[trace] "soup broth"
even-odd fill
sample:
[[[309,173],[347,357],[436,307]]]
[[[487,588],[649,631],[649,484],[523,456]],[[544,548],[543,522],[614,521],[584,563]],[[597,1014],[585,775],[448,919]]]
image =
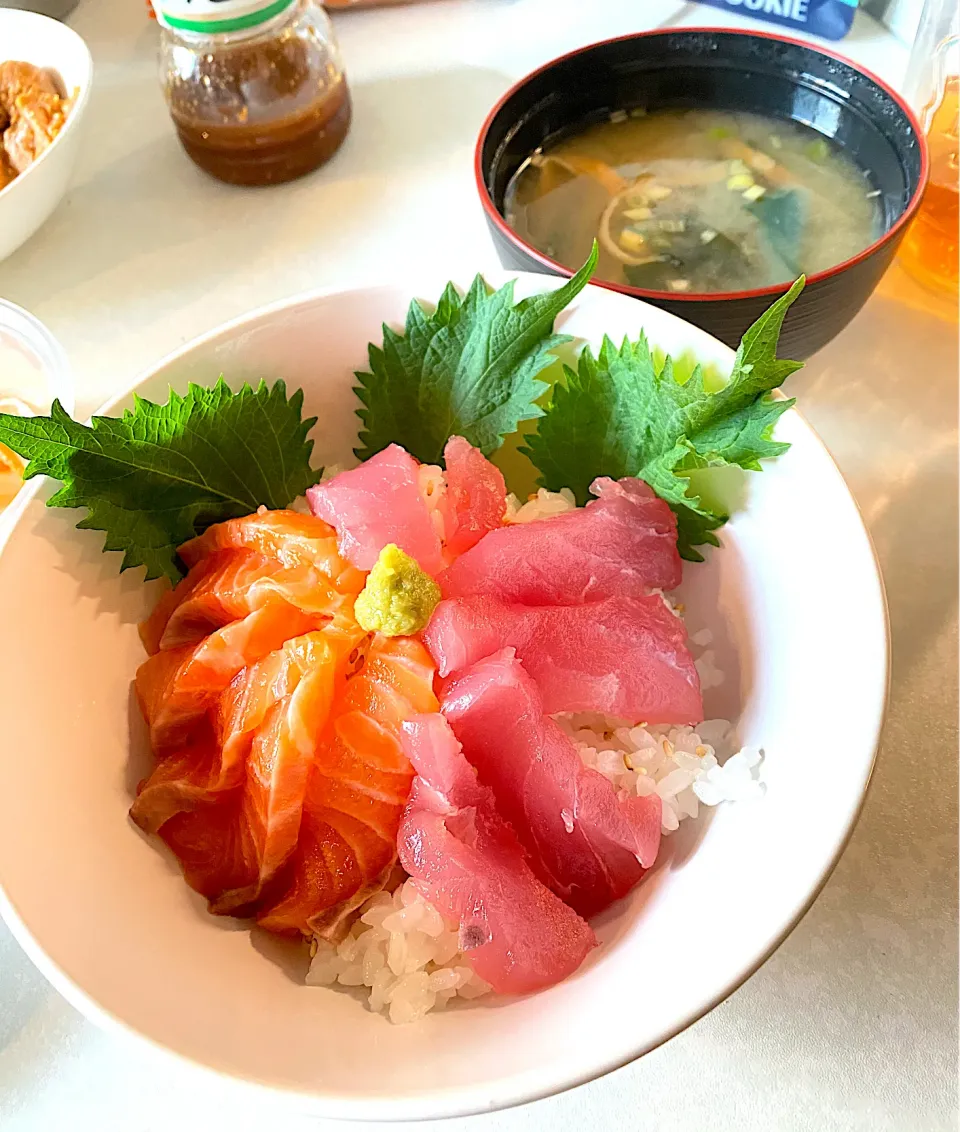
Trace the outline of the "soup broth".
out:
[[[751,114],[692,110],[635,111],[611,114],[610,119],[535,152],[520,168],[507,188],[504,219],[524,240],[573,271],[585,261],[595,237],[601,246],[597,277],[612,282],[674,293],[732,291],[772,286],[827,269],[863,251],[883,232],[878,190],[839,147],[808,126]]]

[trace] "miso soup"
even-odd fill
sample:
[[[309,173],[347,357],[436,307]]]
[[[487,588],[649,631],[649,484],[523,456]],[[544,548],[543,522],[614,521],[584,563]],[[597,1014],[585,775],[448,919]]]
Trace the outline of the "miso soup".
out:
[[[625,111],[534,153],[519,169],[507,189],[504,218],[528,243],[573,270],[585,261],[595,237],[601,246],[597,277],[612,282],[674,293],[732,291],[771,286],[827,269],[865,250],[883,231],[878,191],[838,146],[807,126],[748,113],[727,113],[701,110]]]

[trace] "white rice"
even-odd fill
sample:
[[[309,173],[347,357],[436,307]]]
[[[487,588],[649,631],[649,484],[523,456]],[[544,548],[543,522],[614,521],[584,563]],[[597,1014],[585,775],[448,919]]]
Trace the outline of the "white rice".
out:
[[[315,951],[306,980],[308,985],[362,987],[370,1010],[387,1014],[393,1023],[413,1022],[457,997],[470,1000],[485,994],[492,988],[475,973],[460,949],[457,927],[449,925],[437,909],[423,898],[413,881],[408,879],[392,893],[380,892],[363,904],[361,914],[346,938],[337,946],[322,940],[315,940]]]
[[[393,1023],[413,1022],[456,998],[473,999],[488,993],[492,988],[475,974],[466,955],[460,949],[458,932],[408,879],[392,893],[380,892],[366,902],[346,938],[338,945],[317,939],[306,983],[318,986],[341,986],[361,989],[371,1010],[386,1014]],[[697,818],[700,805],[714,806],[724,801],[746,801],[761,796],[764,789],[757,776],[762,754],[756,747],[737,750],[732,725],[726,720],[705,721],[697,726],[645,726],[591,713],[562,713],[553,717],[573,741],[584,764],[600,772],[612,782],[621,798],[659,794],[662,806],[662,833],[671,834],[685,818]],[[542,488],[523,505],[514,495],[507,496],[506,522],[525,523],[576,508],[575,497],[567,488],[555,494]],[[689,638],[703,690],[723,684],[724,676],[717,664],[710,630],[701,630]],[[421,467],[421,488],[443,537],[438,505],[446,486],[441,468]],[[661,593],[664,601],[678,617],[683,611]]]
[[[697,726],[632,726],[593,713],[555,715],[558,724],[572,738],[585,765],[599,771],[612,782],[621,798],[659,794],[662,806],[662,833],[673,833],[685,818],[697,818],[700,804],[712,806],[724,801],[744,801],[762,795],[762,786],[753,774],[762,759],[759,750],[751,747],[732,753],[734,735],[730,723],[724,720],[705,721]]]
[[[577,504],[573,492],[567,487],[556,493],[540,488],[535,495],[531,495],[525,503],[521,504],[517,497],[512,493],[507,496],[505,519],[506,523],[525,523],[576,509]]]

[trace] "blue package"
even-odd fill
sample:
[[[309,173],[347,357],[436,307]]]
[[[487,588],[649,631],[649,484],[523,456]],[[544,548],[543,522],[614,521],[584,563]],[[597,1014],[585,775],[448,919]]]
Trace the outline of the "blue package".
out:
[[[851,28],[858,0],[699,0],[700,3],[832,40],[842,39]]]

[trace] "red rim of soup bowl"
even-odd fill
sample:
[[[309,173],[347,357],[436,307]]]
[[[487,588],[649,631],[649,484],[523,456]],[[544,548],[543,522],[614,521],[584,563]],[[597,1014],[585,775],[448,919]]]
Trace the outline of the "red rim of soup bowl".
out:
[[[682,27],[651,30],[614,37],[584,46],[557,57],[526,75],[510,87],[490,111],[481,128],[474,154],[474,173],[478,194],[487,217],[505,238],[554,274],[571,277],[574,271],[535,248],[512,229],[498,210],[487,187],[482,160],[482,150],[494,120],[508,101],[533,79],[563,62],[597,48],[617,43],[676,33],[734,35],[771,40],[813,51],[859,71],[884,92],[905,114],[918,140],[921,164],[917,187],[904,209],[891,227],[859,253],[825,270],[806,276],[806,285],[810,286],[835,276],[870,257],[895,239],[912,220],[922,201],[929,175],[929,154],[925,136],[916,114],[904,98],[876,74],[845,56],[805,41],[768,32],[710,27]],[[671,302],[708,302],[777,296],[789,290],[790,282],[750,290],[698,292],[677,292],[647,289],[613,282],[594,277],[591,284],[634,297],[655,301],[669,298]]]

